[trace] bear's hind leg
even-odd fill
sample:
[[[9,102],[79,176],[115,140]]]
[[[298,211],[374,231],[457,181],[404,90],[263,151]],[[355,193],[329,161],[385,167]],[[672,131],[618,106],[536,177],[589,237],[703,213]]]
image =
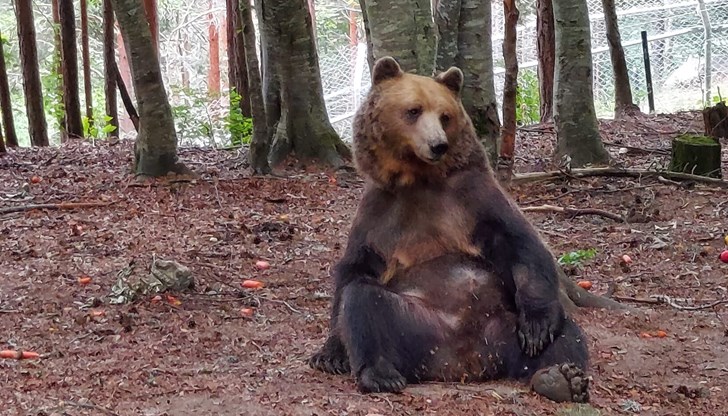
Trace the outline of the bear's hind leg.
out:
[[[512,340],[512,344],[507,350],[503,350],[508,358],[506,361],[508,377],[526,382],[538,393],[554,401],[589,402],[589,380],[585,373],[588,363],[588,356],[587,341],[583,331],[568,317],[563,323],[562,332],[538,355],[532,358],[516,348],[516,336]]]
[[[350,365],[357,382],[358,389],[362,392],[398,392],[404,389],[406,383],[416,381],[419,375],[424,373],[429,359],[437,347],[442,334],[438,332],[438,321],[433,311],[428,310],[415,299],[402,296],[376,284],[364,283],[352,283],[343,290],[339,319],[342,339],[349,354]]]

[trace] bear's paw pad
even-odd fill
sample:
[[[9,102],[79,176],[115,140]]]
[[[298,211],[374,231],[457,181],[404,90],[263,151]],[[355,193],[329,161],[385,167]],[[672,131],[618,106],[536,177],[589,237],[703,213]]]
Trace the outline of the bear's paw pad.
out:
[[[570,402],[585,403],[589,401],[589,395],[588,391],[589,383],[589,379],[580,368],[573,364],[569,363],[564,363],[542,369],[535,373],[531,381],[531,386],[535,392],[551,400],[558,402]]]

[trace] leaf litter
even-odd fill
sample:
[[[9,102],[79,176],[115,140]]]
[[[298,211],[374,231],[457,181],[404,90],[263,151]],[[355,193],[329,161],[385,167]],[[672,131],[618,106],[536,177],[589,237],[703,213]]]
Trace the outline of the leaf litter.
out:
[[[717,260],[728,235],[727,192],[699,184],[670,184],[651,179],[599,178],[568,179],[520,185],[509,190],[521,207],[547,203],[577,209],[602,209],[633,220],[623,224],[598,216],[571,217],[557,212],[527,212],[556,255],[591,250],[595,255],[565,268],[574,281],[588,281],[592,292],[625,299],[644,314],[582,309],[573,317],[585,328],[591,356],[592,400],[588,407],[548,402],[511,381],[465,385],[434,383],[412,386],[399,395],[360,395],[349,377],[314,373],[304,362],[325,340],[332,289],[329,271],[344,249],[363,181],[350,171],[287,170],[288,178],[256,178],[235,167],[246,153],[182,148],[179,156],[201,176],[193,181],[164,179],[138,184],[130,174],[131,143],[70,142],[57,149],[21,149],[0,158],[0,209],[32,204],[98,203],[69,209],[29,209],[0,215],[0,348],[13,358],[21,351],[37,352],[38,359],[0,359],[0,407],[6,415],[196,415],[204,412],[220,415],[362,415],[469,414],[518,415],[565,414],[635,414],[674,415],[727,414],[728,304],[717,302],[728,297],[728,265]],[[616,165],[643,169],[665,166],[672,133],[700,129],[699,112],[602,122],[602,134]],[[519,131],[516,168],[523,173],[547,169],[554,142],[552,125],[537,125]],[[638,303],[642,300],[671,299],[673,304],[710,306],[686,311],[662,301]],[[724,141],[723,168],[728,173],[728,147]],[[131,289],[144,280],[143,291]]]

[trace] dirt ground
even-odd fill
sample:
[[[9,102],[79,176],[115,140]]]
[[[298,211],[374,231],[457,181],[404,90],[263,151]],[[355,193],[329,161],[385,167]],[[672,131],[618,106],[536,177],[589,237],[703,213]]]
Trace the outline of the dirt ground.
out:
[[[183,149],[180,157],[203,178],[195,182],[139,186],[128,174],[132,154],[129,143],[69,143],[58,149],[24,149],[0,158],[0,209],[30,204],[101,201],[109,205],[71,210],[33,210],[0,214],[0,349],[21,349],[40,353],[39,360],[0,360],[0,413],[4,415],[488,415],[629,414],[652,415],[728,415],[728,305],[701,307],[728,297],[728,265],[717,260],[728,231],[728,190],[694,183],[681,186],[652,179],[592,178],[540,182],[512,187],[511,192],[522,207],[548,204],[576,208],[598,208],[634,219],[629,224],[591,215],[573,218],[559,213],[527,213],[557,255],[580,249],[596,248],[596,257],[568,270],[574,279],[590,279],[593,292],[610,295],[640,309],[644,314],[584,309],[575,316],[588,335],[591,360],[591,405],[577,413],[572,405],[549,402],[517,383],[503,382],[464,385],[432,383],[408,387],[403,394],[358,394],[350,377],[328,375],[311,371],[304,361],[325,339],[331,290],[329,270],[342,251],[362,187],[361,180],[349,172],[293,172],[289,179],[252,178],[239,162],[242,152]],[[623,122],[602,122],[604,138],[617,166],[644,168],[665,167],[671,136],[701,128],[702,121],[696,112]],[[176,261],[190,268],[197,283],[194,290],[155,300],[151,295],[131,304],[113,305],[107,297],[120,272],[131,265],[132,275],[146,275],[154,258]],[[532,126],[518,134],[518,172],[547,170],[554,139],[550,126]],[[266,285],[257,290],[240,287],[244,279],[258,279]],[[653,295],[669,295],[675,305],[647,303]],[[728,174],[728,143],[723,142],[723,172]],[[259,271],[254,264],[261,258],[270,262],[271,268]],[[634,260],[626,269],[618,263],[624,253]],[[642,335],[665,330],[666,337]],[[88,276],[92,281],[84,286],[78,279]],[[252,317],[240,312],[252,307]]]

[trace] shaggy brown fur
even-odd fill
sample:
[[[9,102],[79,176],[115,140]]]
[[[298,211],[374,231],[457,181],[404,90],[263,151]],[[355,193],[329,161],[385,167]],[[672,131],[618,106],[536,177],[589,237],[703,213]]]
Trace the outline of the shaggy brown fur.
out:
[[[461,104],[462,72],[454,67],[432,78],[403,73],[393,58],[382,58],[374,65],[372,90],[356,115],[353,127],[357,168],[368,182],[349,235],[346,252],[335,268],[336,289],[331,314],[331,332],[322,349],[309,360],[312,367],[332,373],[354,372],[360,391],[401,391],[407,383],[428,380],[485,380],[506,377],[531,381],[535,390],[555,400],[587,401],[588,380],[582,375],[587,363],[587,351],[580,328],[566,317],[558,296],[558,282],[554,261],[539,235],[497,183],[469,118]]]

